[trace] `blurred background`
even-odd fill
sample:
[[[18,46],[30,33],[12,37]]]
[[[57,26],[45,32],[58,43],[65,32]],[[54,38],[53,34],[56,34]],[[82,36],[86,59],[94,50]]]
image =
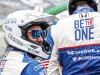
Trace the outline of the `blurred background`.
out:
[[[32,9],[43,12],[44,11],[56,6],[66,2],[66,0],[0,0],[0,26],[2,24],[3,20],[1,19],[3,19],[10,13],[17,10],[28,9]]]

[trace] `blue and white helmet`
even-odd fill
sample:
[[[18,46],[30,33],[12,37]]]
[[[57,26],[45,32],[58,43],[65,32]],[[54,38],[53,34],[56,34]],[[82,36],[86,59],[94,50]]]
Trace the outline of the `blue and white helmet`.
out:
[[[35,55],[45,58],[48,58],[49,55],[47,51],[46,53],[45,47],[44,49],[43,45],[38,45],[31,42],[26,39],[25,38],[25,32],[27,28],[28,27],[36,23],[38,23],[41,27],[43,29],[48,29],[46,28],[50,25],[47,23],[49,23],[55,20],[56,18],[57,20],[57,18],[51,15],[44,13],[39,12],[32,10],[21,10],[19,11],[14,12],[10,14],[9,14],[5,21],[3,26],[4,36],[5,40],[7,44],[14,47],[18,49],[29,53]]]
[[[76,9],[75,4],[80,1],[84,1],[87,2],[90,7],[94,9],[94,11],[98,11],[97,2],[99,1],[95,0],[67,0],[67,5],[68,3],[67,8],[69,13],[71,16]]]

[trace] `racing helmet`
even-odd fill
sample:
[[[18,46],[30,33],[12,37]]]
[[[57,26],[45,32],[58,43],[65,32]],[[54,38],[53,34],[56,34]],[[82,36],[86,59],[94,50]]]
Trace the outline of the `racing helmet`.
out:
[[[67,7],[69,14],[72,15],[76,8],[76,6],[77,2],[81,1],[85,1],[90,7],[94,9],[94,11],[98,11],[97,2],[96,0],[67,0],[67,5],[68,3]]]
[[[34,55],[39,56],[43,58],[48,58],[49,54],[45,49],[43,45],[38,45],[40,44],[33,43],[28,40],[27,40],[26,36],[25,32],[26,33],[28,27],[33,26],[31,25],[36,25],[36,24],[40,25],[43,30],[47,29],[49,25],[49,23],[50,23],[55,20],[57,19],[57,18],[53,16],[46,13],[43,13],[32,10],[21,10],[14,12],[8,15],[6,19],[5,20],[3,27],[4,34],[4,38],[7,44],[18,49],[29,53]]]

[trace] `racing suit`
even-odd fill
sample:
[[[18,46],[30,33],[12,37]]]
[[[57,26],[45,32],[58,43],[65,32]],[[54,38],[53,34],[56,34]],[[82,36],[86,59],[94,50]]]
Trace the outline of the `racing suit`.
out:
[[[17,49],[11,47],[9,48],[8,49],[4,57],[1,59],[0,64],[0,75],[47,75],[47,72],[43,65],[37,61],[33,58],[31,58],[30,54],[28,54],[25,52],[20,51]]]
[[[67,17],[67,18],[59,20],[57,24],[51,27],[51,30],[48,35],[47,40],[52,46],[52,52],[51,57],[49,63],[48,69],[47,71],[48,75],[59,75],[59,67],[62,67],[62,69],[60,69],[62,73],[62,75],[100,75],[100,32],[99,34],[100,28],[100,13],[96,12],[81,12]]]

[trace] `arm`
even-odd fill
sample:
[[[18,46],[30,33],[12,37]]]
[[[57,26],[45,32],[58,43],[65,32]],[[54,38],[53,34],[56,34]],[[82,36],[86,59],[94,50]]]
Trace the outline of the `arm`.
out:
[[[57,43],[56,45],[57,41],[55,44],[56,39],[54,38],[57,37],[57,34],[54,33],[53,29],[51,29],[53,30],[48,32],[47,40],[51,46],[52,47],[50,59],[47,71],[48,75],[59,75],[59,69],[58,56]],[[53,32],[53,33],[52,34],[52,32]]]
[[[40,63],[35,60],[34,60],[28,64],[24,69],[21,74],[22,75],[47,75],[47,71],[46,70],[41,63]]]
[[[49,63],[49,65],[47,71],[48,75],[59,75],[59,66],[58,59],[58,55],[57,51],[54,50],[54,47],[52,50],[51,57]]]

